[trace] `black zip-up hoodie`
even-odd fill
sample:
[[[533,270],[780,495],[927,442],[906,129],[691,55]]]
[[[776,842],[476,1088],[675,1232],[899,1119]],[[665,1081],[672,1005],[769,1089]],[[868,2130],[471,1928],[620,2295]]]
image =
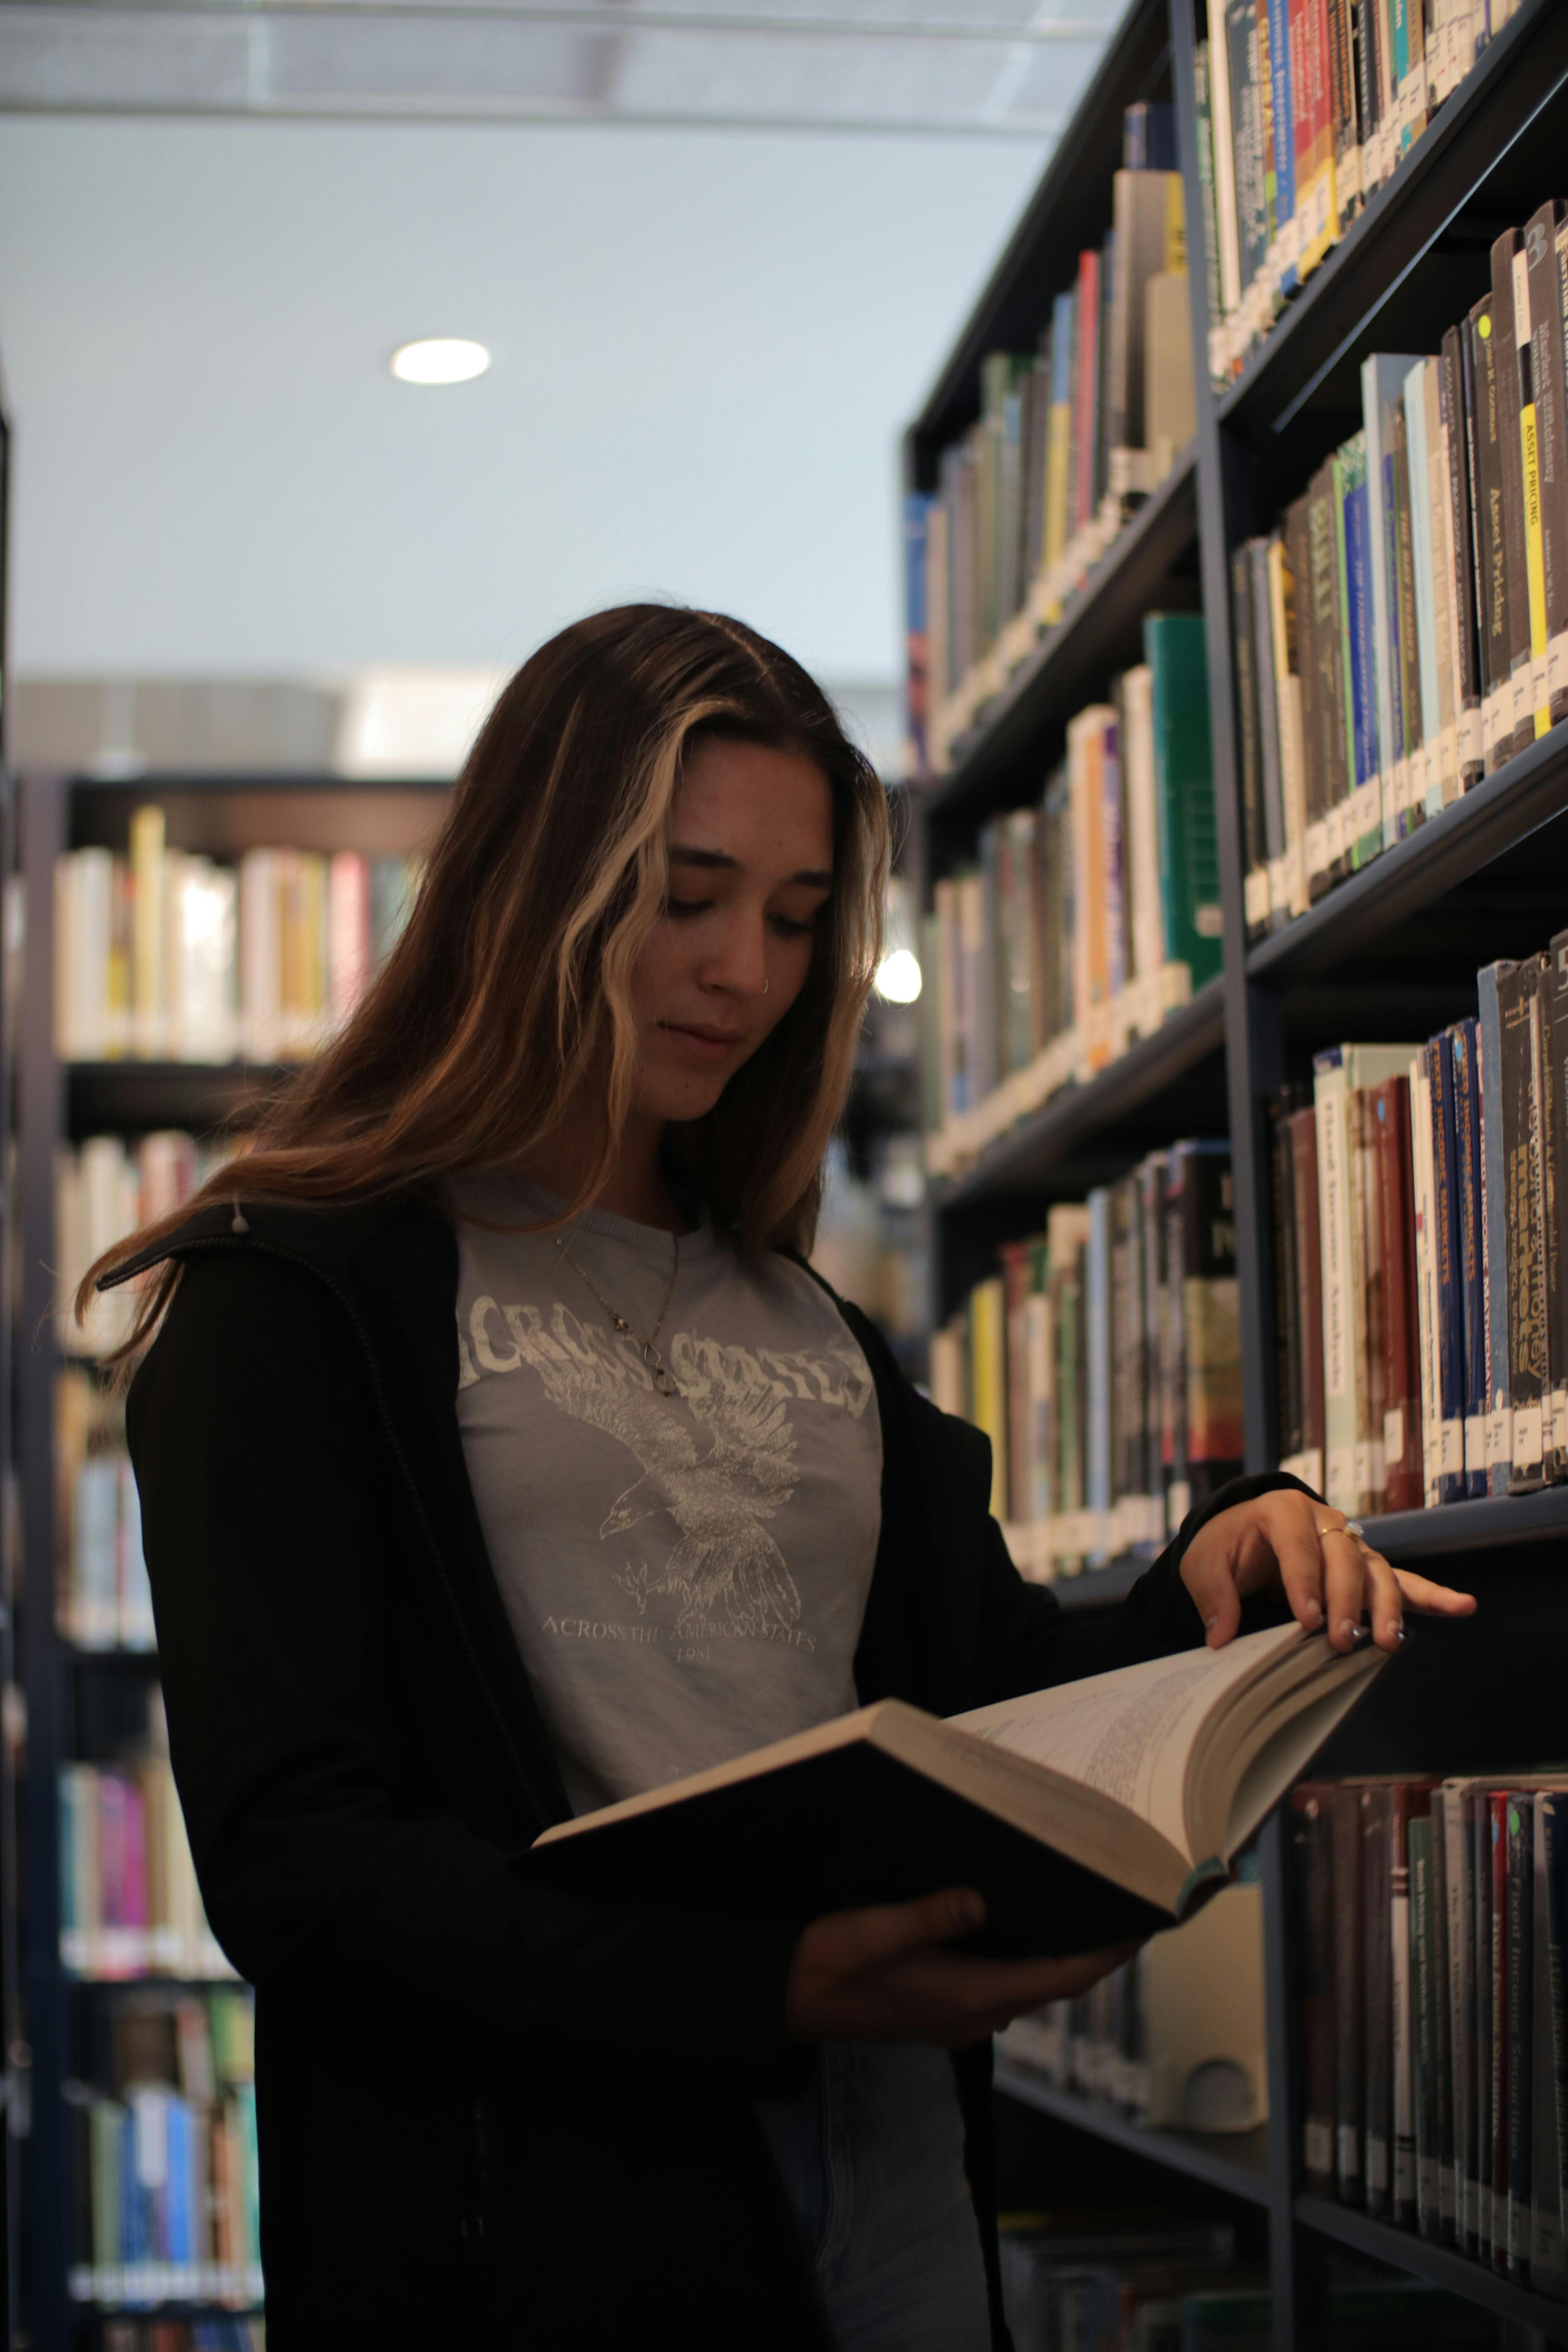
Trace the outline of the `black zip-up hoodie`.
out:
[[[437,1208],[407,1197],[368,1208],[315,1211],[263,1203],[208,1210],[131,1269],[174,1256],[184,1271],[163,1330],[138,1370],[127,1402],[175,1773],[209,1921],[237,1969],[256,1986],[263,2252],[270,2352],[493,2344],[585,2352],[666,2334],[692,2352],[799,2352],[830,2343],[806,2259],[750,2104],[804,2084],[812,2059],[784,2036],[784,1988],[799,1921],[569,1896],[529,1869],[531,1841],[570,1809],[486,1553],[455,1418],[457,1242]],[[1199,1643],[1203,1630],[1177,1570],[1200,1518],[1284,1479],[1239,1480],[1194,1515],[1117,1612],[1075,1618],[1015,1572],[989,1510],[989,1444],[919,1396],[859,1310],[840,1306],[875,1378],[884,1448],[881,1534],[855,1670],[861,1702],[894,1694],[942,1715]],[[997,2345],[1003,2345],[990,2188],[987,2045],[956,2059]]]

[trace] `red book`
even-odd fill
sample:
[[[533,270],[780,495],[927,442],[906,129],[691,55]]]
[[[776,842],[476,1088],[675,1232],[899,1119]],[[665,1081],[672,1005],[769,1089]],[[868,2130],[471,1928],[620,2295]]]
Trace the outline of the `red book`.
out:
[[[1075,491],[1073,529],[1082,529],[1092,520],[1095,509],[1096,450],[1099,417],[1099,355],[1100,305],[1099,253],[1085,250],[1079,254],[1077,317],[1077,376],[1073,409],[1075,437]]]
[[[1297,1258],[1300,1325],[1303,1451],[1316,1456],[1317,1477],[1309,1476],[1308,1483],[1323,1491],[1323,1451],[1325,1444],[1321,1255],[1315,1108],[1309,1106],[1290,1117],[1289,1127],[1293,1161],[1293,1202],[1297,1230]]]

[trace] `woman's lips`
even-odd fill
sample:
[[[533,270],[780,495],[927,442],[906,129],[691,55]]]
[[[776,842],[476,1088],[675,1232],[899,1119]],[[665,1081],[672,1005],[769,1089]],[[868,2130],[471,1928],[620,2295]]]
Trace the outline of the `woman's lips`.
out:
[[[727,1033],[702,1026],[691,1026],[667,1022],[658,1025],[700,1059],[715,1062],[729,1058],[741,1042],[739,1033]]]

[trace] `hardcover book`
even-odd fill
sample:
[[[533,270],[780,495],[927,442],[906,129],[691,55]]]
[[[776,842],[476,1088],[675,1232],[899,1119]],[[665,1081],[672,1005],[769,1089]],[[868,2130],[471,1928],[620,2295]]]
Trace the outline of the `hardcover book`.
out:
[[[1050,1954],[1089,1949],[1184,1919],[1229,1876],[1230,1863],[1388,1660],[1371,1647],[1343,1656],[1292,1623],[1242,1636],[1221,1650],[1180,1653],[942,1720],[892,1698],[688,1779],[551,1828],[531,1847],[535,1867],[574,1886],[801,1916],[912,1898],[943,1885],[974,1885],[988,1904],[982,1945],[996,1952]]]

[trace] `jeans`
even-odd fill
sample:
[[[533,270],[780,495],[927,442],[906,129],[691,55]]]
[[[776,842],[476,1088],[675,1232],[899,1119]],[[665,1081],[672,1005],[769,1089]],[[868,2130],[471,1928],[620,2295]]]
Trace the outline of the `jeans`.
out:
[[[822,2046],[810,2090],[794,2101],[758,2102],[757,2113],[806,2242],[840,2352],[988,2352],[991,2329],[979,2231],[963,2165],[963,2123],[950,2059],[941,2049],[858,2042]]]

